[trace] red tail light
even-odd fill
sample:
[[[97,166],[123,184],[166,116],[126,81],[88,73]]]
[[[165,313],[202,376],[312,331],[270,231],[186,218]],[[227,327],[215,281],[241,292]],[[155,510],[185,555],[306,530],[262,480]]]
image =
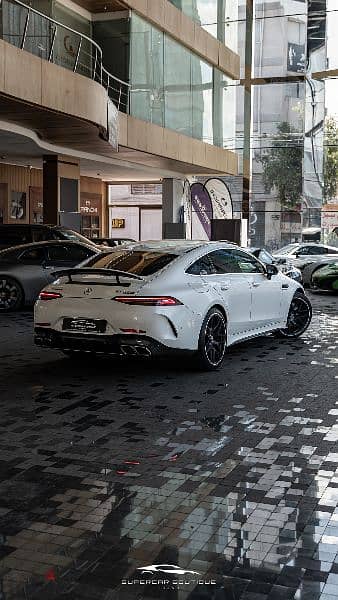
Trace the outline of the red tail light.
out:
[[[39,295],[39,300],[45,301],[57,299],[62,297],[62,294],[55,292],[42,291]]]
[[[137,296],[124,296],[120,297],[116,297],[112,299],[121,303],[130,305],[147,306],[172,306],[183,305],[180,301],[175,298],[166,296],[143,297]]]

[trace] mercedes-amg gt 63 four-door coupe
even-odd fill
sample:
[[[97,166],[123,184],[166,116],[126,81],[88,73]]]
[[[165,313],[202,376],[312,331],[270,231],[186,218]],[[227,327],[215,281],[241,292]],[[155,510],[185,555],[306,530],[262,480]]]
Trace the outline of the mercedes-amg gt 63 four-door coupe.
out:
[[[87,352],[133,356],[149,356],[177,351],[195,353],[197,362],[203,369],[212,370],[221,365],[227,347],[239,341],[270,332],[276,332],[280,337],[295,338],[305,332],[312,318],[311,305],[299,283],[282,274],[275,265],[265,265],[251,254],[230,243],[184,241],[143,242],[130,248],[110,250],[90,259],[77,268],[54,274],[56,280],[42,291],[35,306],[35,343],[41,346],[61,349],[64,353],[72,355],[76,352]]]

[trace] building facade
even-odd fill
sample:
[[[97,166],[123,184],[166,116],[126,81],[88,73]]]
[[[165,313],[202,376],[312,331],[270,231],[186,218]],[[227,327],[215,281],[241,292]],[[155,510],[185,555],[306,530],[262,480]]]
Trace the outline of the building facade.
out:
[[[235,95],[229,100],[228,87],[239,78],[239,56],[225,43],[204,29],[198,20],[198,1],[191,15],[181,6],[166,0],[143,0],[113,1],[108,4],[95,0],[76,1],[68,0],[37,0],[27,6],[14,0],[3,0],[0,12],[0,139],[1,183],[0,220],[7,223],[35,221],[72,223],[92,238],[110,232],[108,200],[114,187],[108,190],[106,184],[160,182],[164,179],[183,182],[192,176],[238,174],[238,157],[223,141],[235,121]],[[177,197],[164,197],[169,209],[165,212],[169,225],[175,223],[182,198],[178,186],[171,186]],[[13,209],[19,201],[23,210]]]

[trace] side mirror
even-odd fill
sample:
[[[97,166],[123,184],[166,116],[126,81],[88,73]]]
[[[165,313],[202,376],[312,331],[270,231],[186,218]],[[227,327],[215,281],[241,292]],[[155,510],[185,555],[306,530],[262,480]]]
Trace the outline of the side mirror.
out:
[[[266,274],[268,279],[271,280],[272,276],[277,275],[279,271],[278,272],[278,268],[274,265],[272,264],[268,264],[267,266],[266,264]]]

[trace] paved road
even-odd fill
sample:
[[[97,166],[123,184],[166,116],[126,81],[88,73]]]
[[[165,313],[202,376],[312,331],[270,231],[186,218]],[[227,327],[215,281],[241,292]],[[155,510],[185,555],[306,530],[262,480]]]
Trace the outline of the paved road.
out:
[[[302,339],[290,343],[266,337],[231,349],[221,370],[212,374],[197,373],[185,362],[156,363],[146,362],[135,363],[106,360],[77,364],[53,351],[45,351],[32,346],[32,312],[0,316],[1,361],[0,396],[0,555],[1,599],[132,600],[136,599],[207,600],[331,600],[338,597],[338,433],[337,354],[338,296],[312,296],[315,312],[312,327]],[[170,564],[196,573],[145,573],[136,569],[154,565]]]

